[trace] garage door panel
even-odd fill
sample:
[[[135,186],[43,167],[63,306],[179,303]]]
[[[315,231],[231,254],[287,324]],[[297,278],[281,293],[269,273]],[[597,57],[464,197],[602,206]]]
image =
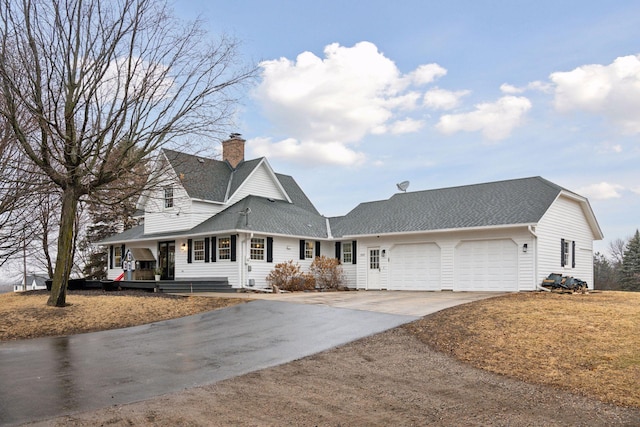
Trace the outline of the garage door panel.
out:
[[[517,245],[510,239],[503,240],[469,241],[460,243],[456,249],[455,258],[455,275],[454,290],[463,291],[517,291]]]
[[[435,244],[421,244],[403,244],[394,246],[390,250],[390,272],[388,289],[399,290],[441,290],[440,275],[440,248]]]

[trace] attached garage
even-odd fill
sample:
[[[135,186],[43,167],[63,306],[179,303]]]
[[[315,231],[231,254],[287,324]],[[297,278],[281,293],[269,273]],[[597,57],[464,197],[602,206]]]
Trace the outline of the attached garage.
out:
[[[455,248],[454,281],[454,291],[518,291],[518,246],[512,239],[502,239],[500,240],[464,241]]]
[[[414,244],[399,244],[390,248],[389,258],[390,272],[388,289],[393,290],[441,290],[441,254],[440,247],[434,243],[416,243]]]

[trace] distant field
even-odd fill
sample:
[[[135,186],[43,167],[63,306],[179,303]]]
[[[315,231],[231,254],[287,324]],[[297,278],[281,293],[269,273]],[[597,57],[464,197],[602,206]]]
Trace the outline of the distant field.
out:
[[[14,291],[13,290],[13,285],[11,284],[4,284],[0,283],[0,294],[10,292]]]

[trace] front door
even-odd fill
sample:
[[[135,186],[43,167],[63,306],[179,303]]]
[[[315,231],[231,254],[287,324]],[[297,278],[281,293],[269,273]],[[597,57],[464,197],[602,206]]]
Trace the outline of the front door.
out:
[[[368,264],[367,285],[367,289],[372,290],[380,290],[380,248],[369,248],[368,252],[369,254]]]
[[[174,240],[169,242],[160,242],[159,245],[158,257],[159,259],[159,266],[162,270],[161,279],[164,280],[173,280],[175,277],[175,244]]]

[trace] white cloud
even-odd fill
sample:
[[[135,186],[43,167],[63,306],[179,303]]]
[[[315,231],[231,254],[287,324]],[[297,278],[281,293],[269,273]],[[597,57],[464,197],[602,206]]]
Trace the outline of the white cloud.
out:
[[[621,153],[623,150],[622,145],[609,142],[605,142],[601,144],[601,148],[597,150],[602,153]]]
[[[518,126],[522,123],[524,116],[531,108],[531,102],[525,97],[505,96],[492,103],[485,103],[477,104],[474,111],[466,113],[443,115],[436,126],[438,130],[445,134],[451,134],[461,131],[481,131],[484,137],[490,140],[496,141],[504,139],[510,135],[514,128]]]
[[[255,93],[257,100],[261,103],[264,113],[279,130],[291,138],[284,141],[297,141],[293,146],[290,142],[262,143],[263,150],[273,144],[273,151],[268,153],[272,157],[276,151],[281,157],[296,158],[321,151],[325,154],[324,159],[337,164],[345,164],[344,153],[351,153],[350,158],[362,159],[363,155],[348,146],[356,145],[368,134],[414,132],[422,126],[421,122],[406,117],[406,112],[416,110],[420,94],[411,88],[428,83],[447,73],[445,69],[436,64],[422,65],[410,73],[402,75],[393,61],[381,54],[373,43],[361,42],[351,47],[343,47],[336,43],[326,46],[323,59],[310,52],[300,53],[295,61],[283,58],[261,62],[262,80]],[[299,147],[313,148],[302,152]],[[323,151],[322,145],[332,148]]]
[[[320,143],[312,141],[299,141],[293,138],[288,138],[284,140],[276,142],[272,142],[270,138],[256,138],[248,141],[247,145],[251,147],[252,152],[258,157],[267,156],[274,159],[279,158],[283,158],[299,162],[305,164],[336,164],[346,166],[361,165],[365,160],[365,155],[347,148],[343,144],[335,142],[324,142]]]
[[[525,92],[529,90],[533,90],[540,91],[546,93],[552,92],[552,86],[550,83],[546,83],[539,81],[529,82],[525,87],[518,87],[510,84],[504,83],[500,86],[501,93],[510,94],[520,94]]]
[[[640,195],[640,185],[639,187],[635,187],[630,189],[634,194]]]
[[[603,200],[622,197],[619,191],[624,190],[624,187],[620,185],[616,184],[612,184],[605,182],[594,184],[580,188],[576,192],[581,195],[594,200]]]
[[[523,88],[519,88],[515,86],[505,83],[500,86],[501,93],[502,92],[508,94],[519,94],[524,92],[526,90]]]
[[[471,92],[467,90],[455,91],[450,91],[442,89],[436,87],[426,92],[423,99],[424,105],[429,108],[443,110],[450,110],[456,108],[460,103],[462,97],[467,95]]]
[[[427,64],[425,65],[421,65],[414,71],[410,75],[413,82],[418,85],[422,85],[433,82],[438,78],[443,76],[447,74],[447,70],[437,64]]]
[[[554,103],[557,110],[561,112],[580,110],[605,116],[621,128],[624,132],[633,134],[640,133],[640,55],[632,56],[617,57],[610,65],[593,64],[580,66],[569,72],[555,72],[550,75],[550,79],[555,85],[555,96]]]
[[[129,96],[138,96],[142,99],[154,100],[158,101],[172,96],[174,81],[168,74],[168,68],[160,63],[152,63],[137,57],[122,57],[110,63],[97,87],[96,95],[101,101],[112,102],[113,98],[121,100],[125,98],[127,90]]]
[[[419,130],[423,127],[424,123],[423,121],[417,120],[410,118],[405,119],[396,121],[390,125],[389,129],[390,133],[395,134],[400,134],[411,133],[415,132]]]

